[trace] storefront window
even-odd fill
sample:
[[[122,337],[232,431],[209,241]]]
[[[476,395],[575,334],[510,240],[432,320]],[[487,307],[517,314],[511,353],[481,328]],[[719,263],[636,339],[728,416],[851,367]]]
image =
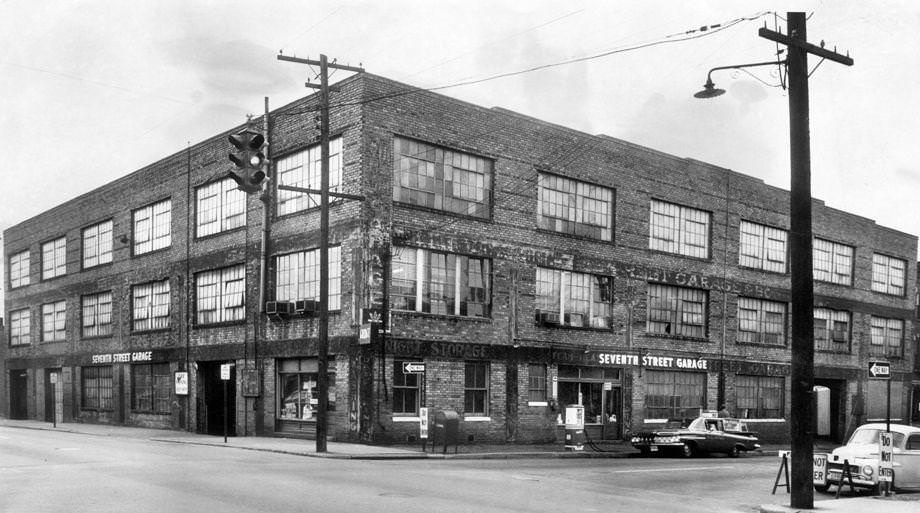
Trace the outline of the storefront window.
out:
[[[170,413],[169,402],[173,383],[168,363],[157,363],[155,364],[137,364],[132,366],[132,410],[140,412],[148,412],[164,414]]]
[[[614,368],[566,366],[561,364],[558,369],[558,401],[563,414],[561,418],[564,422],[565,405],[579,404],[584,406],[585,424],[602,424],[613,421],[611,415],[616,416],[619,412],[619,389],[621,378],[621,370]]]
[[[105,410],[112,410],[114,407],[113,392],[113,370],[111,366],[82,367],[82,382],[81,386],[82,398],[82,405],[83,409]]]
[[[279,417],[284,420],[299,420],[314,421],[319,401],[317,378],[318,363],[316,359],[290,359],[278,361],[279,403],[278,407]],[[335,372],[328,372],[328,411],[335,411]]]
[[[697,417],[706,406],[705,393],[705,383],[706,375],[702,373],[661,371],[645,370],[647,387],[646,400],[646,418],[669,419],[675,419]]]

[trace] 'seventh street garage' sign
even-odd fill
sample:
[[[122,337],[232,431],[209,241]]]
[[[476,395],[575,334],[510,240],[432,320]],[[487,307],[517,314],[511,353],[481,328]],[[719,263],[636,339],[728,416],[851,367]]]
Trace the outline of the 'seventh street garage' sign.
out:
[[[141,351],[139,352],[109,353],[92,355],[91,360],[93,364],[121,363],[140,362],[148,362],[153,360],[153,351]]]
[[[702,370],[708,370],[708,361],[705,359],[644,355],[608,353],[598,353],[596,362],[602,365],[627,366],[638,366],[656,368]]]

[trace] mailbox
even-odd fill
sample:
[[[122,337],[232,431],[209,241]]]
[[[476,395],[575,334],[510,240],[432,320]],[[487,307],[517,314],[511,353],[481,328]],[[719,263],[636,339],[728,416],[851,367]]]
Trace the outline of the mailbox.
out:
[[[457,412],[448,410],[446,411],[439,411],[435,414],[432,445],[433,450],[438,443],[444,444],[442,452],[446,454],[447,446],[453,444],[457,453],[457,444],[459,425],[459,416]]]

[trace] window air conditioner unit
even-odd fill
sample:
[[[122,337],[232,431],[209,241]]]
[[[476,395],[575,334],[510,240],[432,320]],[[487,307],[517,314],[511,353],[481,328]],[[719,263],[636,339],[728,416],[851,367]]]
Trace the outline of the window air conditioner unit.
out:
[[[560,318],[558,313],[552,312],[538,312],[537,317],[538,323],[542,325],[556,325],[560,324]]]
[[[580,327],[584,326],[584,315],[579,313],[567,313],[565,315],[566,325]]]
[[[286,301],[267,301],[265,307],[265,313],[270,316],[281,317],[286,317],[293,313],[293,309],[294,305],[290,302]]]
[[[318,311],[318,301],[314,300],[298,300],[294,302],[294,311],[299,314],[304,315],[312,315]]]

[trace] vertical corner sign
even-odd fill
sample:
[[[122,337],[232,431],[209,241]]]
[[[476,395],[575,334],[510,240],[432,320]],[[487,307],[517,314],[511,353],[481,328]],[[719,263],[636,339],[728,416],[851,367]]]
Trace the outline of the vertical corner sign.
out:
[[[879,468],[878,481],[892,481],[893,469],[893,455],[892,432],[879,432],[879,461],[878,468]]]
[[[220,370],[220,374],[221,380],[228,381],[230,378],[230,372],[231,364],[221,364]]]
[[[427,439],[429,427],[428,422],[428,407],[419,407],[420,433],[420,439]]]

